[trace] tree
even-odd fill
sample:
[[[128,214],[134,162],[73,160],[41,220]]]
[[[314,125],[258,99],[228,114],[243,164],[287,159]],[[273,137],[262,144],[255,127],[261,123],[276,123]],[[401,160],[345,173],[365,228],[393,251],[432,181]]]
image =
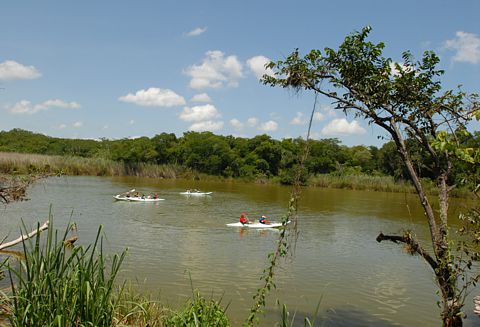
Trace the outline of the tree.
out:
[[[444,326],[462,326],[463,288],[459,287],[458,262],[453,254],[449,236],[448,216],[449,194],[453,186],[450,179],[454,162],[458,159],[479,163],[480,155],[478,149],[466,148],[458,140],[457,135],[468,134],[467,125],[475,117],[480,118],[478,94],[468,94],[460,89],[443,91],[439,78],[444,72],[436,68],[440,60],[435,53],[426,51],[420,61],[415,61],[410,52],[403,52],[403,63],[399,64],[381,55],[385,44],[366,41],[371,29],[367,27],[348,36],[337,50],[326,48],[323,53],[319,50],[313,50],[302,57],[297,49],[284,60],[267,64],[267,68],[276,70],[276,76],[263,75],[263,83],[272,86],[314,91],[332,100],[335,108],[362,118],[382,128],[395,144],[398,152],[404,163],[425,213],[431,236],[433,255],[420,245],[411,233],[407,232],[402,236],[379,235],[377,241],[387,240],[405,243],[412,252],[423,257],[433,270],[442,298],[442,320]],[[412,149],[420,149],[429,155],[428,168],[435,181],[438,191],[439,211],[435,211],[420,182],[418,171],[414,165]]]

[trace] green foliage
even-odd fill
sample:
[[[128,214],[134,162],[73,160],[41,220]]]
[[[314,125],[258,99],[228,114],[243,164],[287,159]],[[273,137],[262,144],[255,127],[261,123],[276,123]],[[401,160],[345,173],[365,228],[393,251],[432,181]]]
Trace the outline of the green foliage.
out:
[[[184,309],[165,320],[164,325],[167,327],[211,327],[209,326],[225,327],[230,326],[229,320],[225,313],[225,311],[220,305],[220,301],[216,301],[212,299],[208,300],[201,296],[198,291],[194,291],[193,298],[188,301]]]
[[[151,295],[146,295],[139,293],[133,288],[130,282],[118,291],[115,315],[115,321],[114,326],[160,327],[164,326],[163,322],[171,313],[169,309],[162,305],[158,301],[152,300]]]
[[[24,241],[24,259],[17,265],[13,265],[10,261],[8,269],[10,273],[12,290],[11,303],[11,314],[8,318],[13,326],[111,326],[115,310],[115,300],[113,296],[114,282],[126,252],[119,256],[114,255],[107,273],[107,265],[102,248],[102,240],[99,229],[95,243],[87,248],[79,247],[67,249],[64,243],[68,232],[68,228],[62,238],[58,238],[58,232],[52,230],[53,224],[50,216],[50,226],[46,241],[41,240],[40,232],[33,240]]]
[[[347,170],[358,167],[364,171],[375,171],[375,165],[367,165],[376,156],[379,169],[397,177],[408,177],[414,186],[428,222],[433,249],[433,257],[424,251],[413,238],[402,238],[403,242],[416,244],[415,251],[421,254],[433,270],[442,296],[442,318],[444,326],[462,326],[460,315],[466,288],[457,288],[461,278],[469,279],[467,272],[460,267],[462,260],[454,257],[449,237],[448,212],[450,193],[456,183],[471,180],[470,173],[478,178],[480,147],[471,145],[474,134],[468,131],[471,121],[480,117],[480,103],[478,94],[468,94],[460,89],[443,91],[439,77],[445,72],[437,68],[440,58],[432,51],[426,51],[418,62],[408,50],[402,54],[403,64],[383,56],[384,42],[374,43],[368,40],[372,28],[366,27],[347,36],[337,49],[312,50],[303,57],[297,48],[284,60],[269,63],[265,67],[274,70],[275,76],[263,75],[263,84],[298,90],[310,90],[329,99],[336,109],[363,119],[383,129],[391,139],[392,143],[377,151],[363,147],[350,148]],[[433,209],[424,186],[432,181],[437,189],[439,208]],[[388,240],[400,240],[394,237],[387,237]]]
[[[46,173],[76,175],[104,175],[108,176],[125,175],[172,178],[179,176],[190,170],[200,173],[225,177],[242,178],[251,181],[268,178],[275,178],[284,184],[292,184],[293,178],[305,140],[299,138],[293,139],[275,140],[266,135],[260,135],[250,139],[228,136],[215,135],[209,132],[200,133],[189,132],[178,138],[173,134],[162,133],[151,138],[94,141],[90,140],[74,140],[55,138],[15,129],[8,132],[0,132],[0,151],[14,151],[28,153],[48,153],[56,157],[31,155],[29,160],[13,154],[7,158],[0,152],[0,172],[11,174]],[[363,174],[393,176],[398,183],[409,179],[409,175],[393,141],[387,142],[379,150],[375,147],[357,146],[349,147],[342,145],[338,139],[322,139],[320,140],[309,140],[310,154],[305,163],[305,170],[302,176],[302,185],[309,176],[321,174],[343,175],[344,170],[355,170]],[[432,160],[430,154],[412,140],[406,139],[406,145],[419,176],[434,179],[430,166]],[[470,134],[456,133],[455,138],[458,144],[452,153],[459,157],[463,155],[465,159],[473,158],[476,152],[472,150],[480,147],[480,132]],[[460,184],[474,171],[480,181],[480,169],[467,161],[458,160],[455,164],[449,184]],[[440,139],[432,143],[434,148],[440,149],[446,138],[451,139],[450,134],[440,135]],[[475,184],[468,184],[471,190]],[[76,153],[82,156],[72,156]]]

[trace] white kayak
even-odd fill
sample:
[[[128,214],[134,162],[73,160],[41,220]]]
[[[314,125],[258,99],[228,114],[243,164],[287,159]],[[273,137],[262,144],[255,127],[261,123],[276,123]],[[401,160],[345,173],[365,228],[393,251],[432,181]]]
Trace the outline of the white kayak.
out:
[[[235,222],[237,223],[232,223],[226,224],[227,226],[232,227],[237,227],[256,228],[275,228],[282,227],[282,223],[274,222],[272,222],[268,224],[263,224],[258,222],[247,224],[243,224],[239,222]],[[286,223],[290,223],[290,221]]]
[[[138,197],[133,197],[131,196],[129,197],[121,195],[115,195],[114,198],[119,201],[139,202],[156,202],[165,200],[166,199],[158,198]]]
[[[185,192],[180,192],[181,195],[185,195],[200,196],[210,195],[214,192],[203,192],[197,191],[199,192],[191,191],[187,191]]]

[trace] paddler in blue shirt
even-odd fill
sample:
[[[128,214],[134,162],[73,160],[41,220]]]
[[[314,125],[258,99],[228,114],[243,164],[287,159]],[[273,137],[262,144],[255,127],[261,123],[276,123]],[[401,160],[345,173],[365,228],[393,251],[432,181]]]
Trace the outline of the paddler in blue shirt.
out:
[[[269,224],[271,223],[267,220],[266,216],[262,215],[259,219],[259,222],[262,224]]]

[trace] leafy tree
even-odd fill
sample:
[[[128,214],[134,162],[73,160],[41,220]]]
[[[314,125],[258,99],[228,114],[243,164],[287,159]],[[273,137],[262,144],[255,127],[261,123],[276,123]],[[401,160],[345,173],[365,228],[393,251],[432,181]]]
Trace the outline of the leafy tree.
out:
[[[162,133],[159,135],[155,135],[152,139],[153,144],[157,153],[156,164],[166,164],[174,162],[175,156],[174,150],[176,147],[178,141],[176,135],[172,133]]]
[[[433,270],[442,298],[442,320],[444,326],[462,326],[463,288],[459,286],[461,279],[468,277],[458,268],[460,264],[452,253],[448,221],[449,194],[453,186],[451,182],[453,164],[458,159],[473,163],[480,162],[480,151],[465,147],[458,141],[457,134],[468,134],[467,127],[473,116],[480,117],[478,95],[468,94],[459,89],[443,91],[439,78],[444,72],[436,68],[440,60],[435,53],[426,51],[420,61],[416,61],[408,51],[403,53],[403,63],[399,64],[383,56],[384,43],[375,44],[367,40],[371,29],[367,27],[348,36],[337,50],[325,48],[323,52],[315,49],[303,56],[296,50],[282,61],[268,63],[267,68],[276,70],[276,76],[263,76],[263,82],[267,85],[309,90],[330,98],[337,109],[350,113],[382,128],[393,141],[417,193],[428,223],[432,243],[433,255],[420,245],[411,233],[407,232],[402,236],[379,235],[376,241],[388,240],[405,243],[413,253],[421,255]],[[420,182],[420,177],[413,158],[419,149],[429,156],[427,164],[438,190],[439,210],[435,211]]]

